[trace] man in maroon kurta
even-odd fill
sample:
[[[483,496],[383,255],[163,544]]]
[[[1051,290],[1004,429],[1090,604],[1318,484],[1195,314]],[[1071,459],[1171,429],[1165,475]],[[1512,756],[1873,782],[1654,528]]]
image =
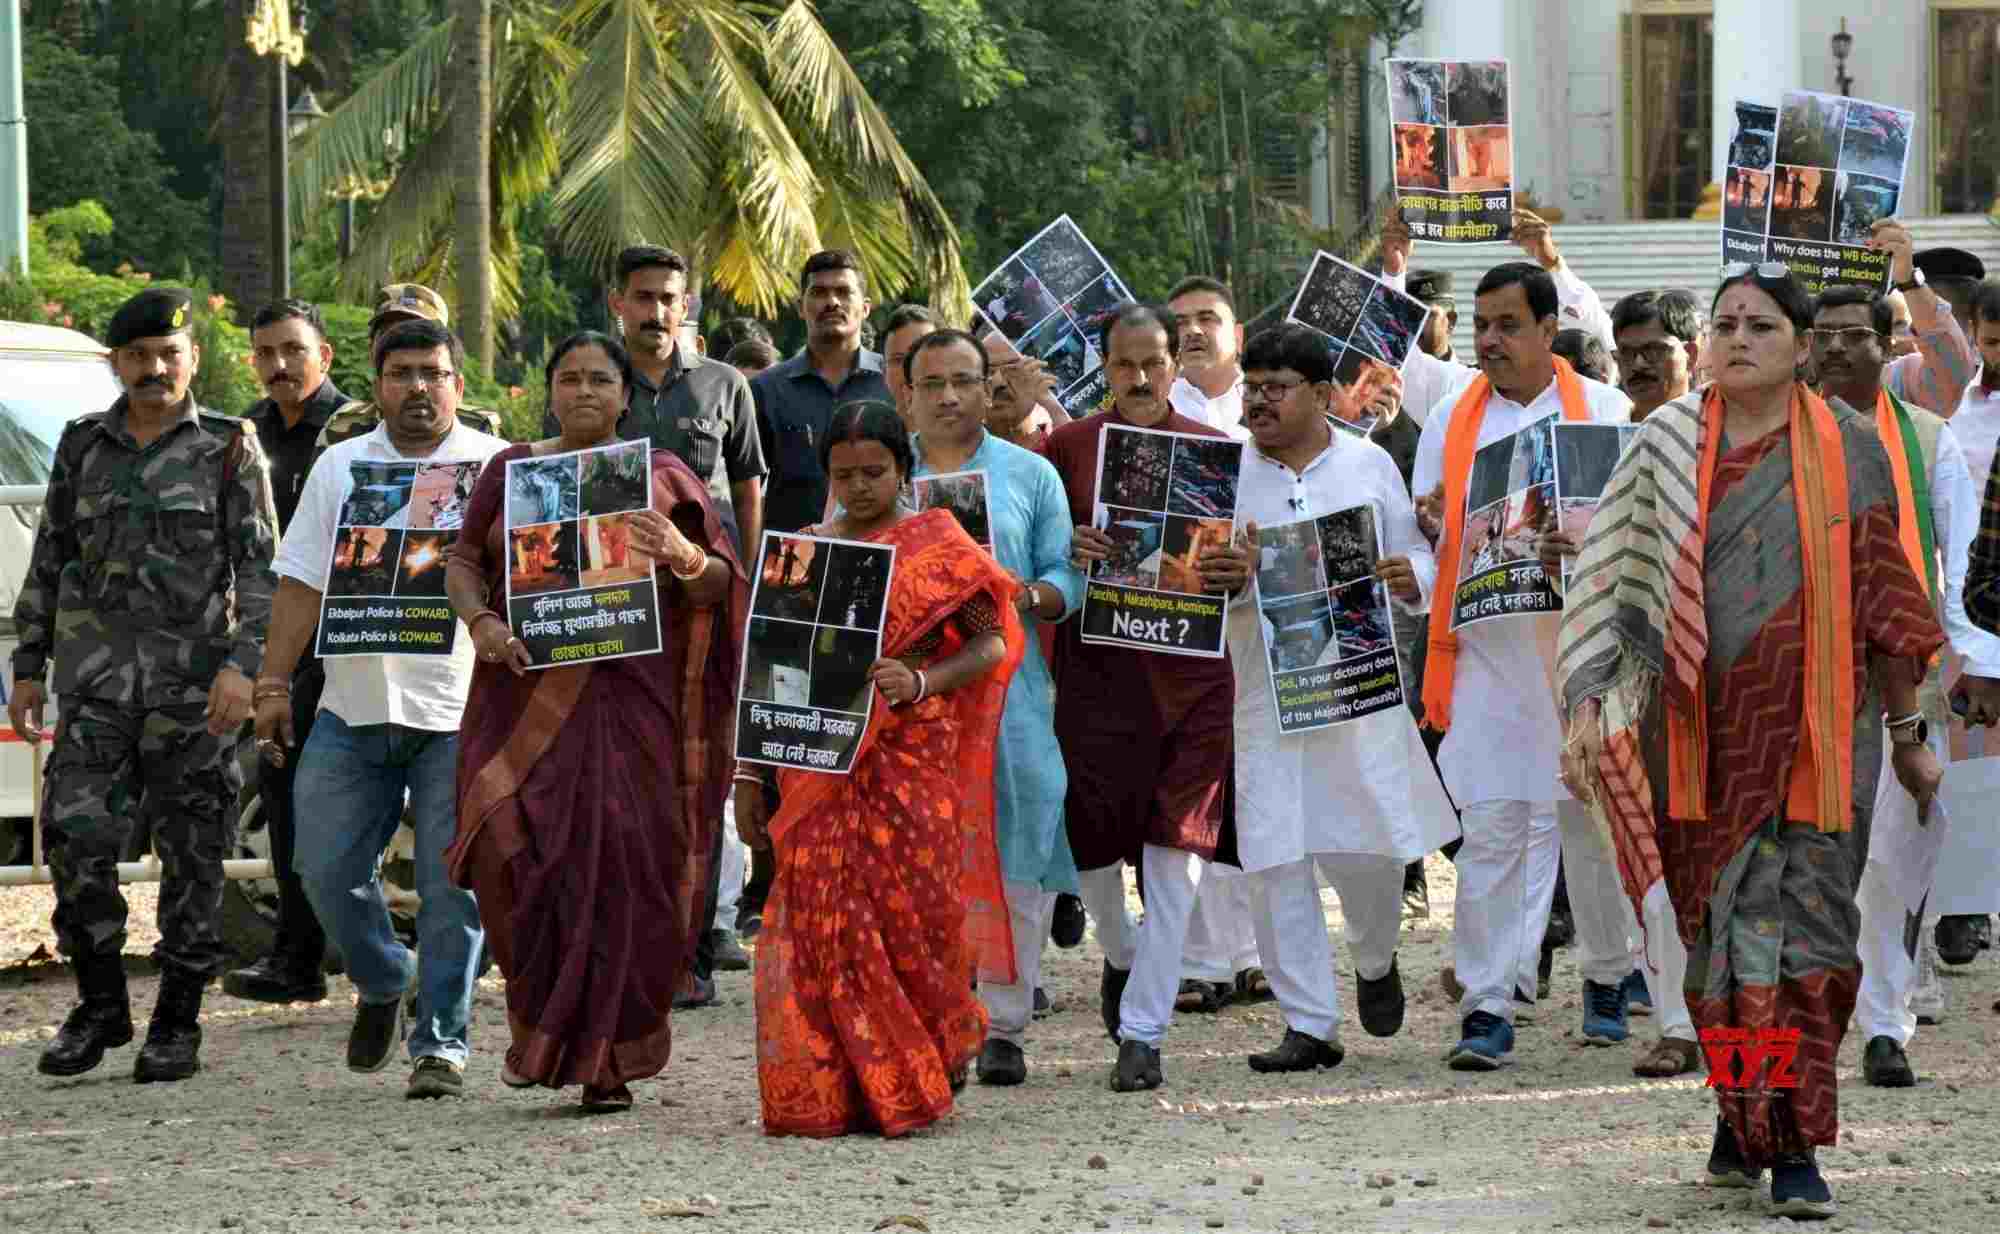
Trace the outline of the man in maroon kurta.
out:
[[[1189,915],[1205,862],[1234,845],[1224,834],[1232,754],[1233,676],[1229,658],[1211,659],[1083,643],[1080,619],[1060,626],[1056,646],[1056,730],[1068,768],[1067,825],[1084,895],[1106,956],[1100,998],[1107,1030],[1122,1044],[1111,1085],[1120,1092],[1151,1088],[1162,1082],[1158,1050],[1173,1011]],[[1110,411],[1059,427],[1047,438],[1046,455],[1062,476],[1071,506],[1076,560],[1085,567],[1105,557],[1111,541],[1094,525],[1098,463],[1105,427],[1114,424],[1220,437],[1218,431],[1172,411],[1167,394],[1175,379],[1176,329],[1163,310],[1135,304],[1107,324],[1101,347],[1114,404]],[[1197,564],[1209,591],[1238,591],[1247,578],[1248,553],[1234,546],[1205,554]],[[1135,928],[1125,909],[1121,862],[1140,866],[1147,907],[1143,928]]]

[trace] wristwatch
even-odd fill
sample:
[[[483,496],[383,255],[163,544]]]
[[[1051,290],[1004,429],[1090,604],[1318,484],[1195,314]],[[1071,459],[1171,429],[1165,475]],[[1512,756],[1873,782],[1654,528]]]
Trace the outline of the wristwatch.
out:
[[[1927,281],[1922,268],[1915,268],[1911,280],[1894,283],[1894,290],[1906,293],[1927,286]]]

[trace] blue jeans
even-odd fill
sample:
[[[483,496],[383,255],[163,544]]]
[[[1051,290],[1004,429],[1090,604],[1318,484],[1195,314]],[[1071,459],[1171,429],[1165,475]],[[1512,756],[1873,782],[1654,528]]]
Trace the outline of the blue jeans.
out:
[[[418,969],[415,956],[395,937],[376,869],[400,822],[406,789],[415,833],[415,877],[421,901],[416,931],[422,955],[416,1017],[407,1045],[412,1059],[435,1055],[463,1065],[467,1057],[471,995],[484,939],[475,897],[450,883],[443,858],[456,830],[457,733],[426,731],[393,724],[350,726],[330,711],[321,711],[302,752],[295,785],[295,866],[319,919],[344,958],[348,974],[364,1003],[379,1004],[403,997]]]

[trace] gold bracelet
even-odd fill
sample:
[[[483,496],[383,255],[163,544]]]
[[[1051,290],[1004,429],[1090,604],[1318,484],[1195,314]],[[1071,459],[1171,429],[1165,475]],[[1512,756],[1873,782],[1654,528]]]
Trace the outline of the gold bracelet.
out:
[[[689,572],[683,572],[677,565],[669,564],[670,571],[675,578],[684,582],[690,582],[698,579],[705,573],[709,558],[705,552],[700,552],[699,561]]]

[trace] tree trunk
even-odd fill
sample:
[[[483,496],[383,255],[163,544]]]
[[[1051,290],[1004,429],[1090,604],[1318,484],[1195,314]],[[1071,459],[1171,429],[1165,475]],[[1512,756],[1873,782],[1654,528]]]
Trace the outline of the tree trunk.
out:
[[[246,324],[258,307],[274,298],[271,237],[273,174],[270,158],[270,125],[275,106],[275,76],[268,58],[257,56],[245,42],[251,0],[226,0],[224,15],[227,113],[218,128],[221,150],[222,212],[220,235],[220,292],[229,298],[237,323]]]
[[[491,217],[493,203],[490,182],[492,26],[490,0],[454,0],[456,22],[452,37],[451,72],[456,87],[451,107],[454,189],[456,197],[453,255],[458,301],[458,328],[469,355],[477,358],[490,374],[494,358]]]

